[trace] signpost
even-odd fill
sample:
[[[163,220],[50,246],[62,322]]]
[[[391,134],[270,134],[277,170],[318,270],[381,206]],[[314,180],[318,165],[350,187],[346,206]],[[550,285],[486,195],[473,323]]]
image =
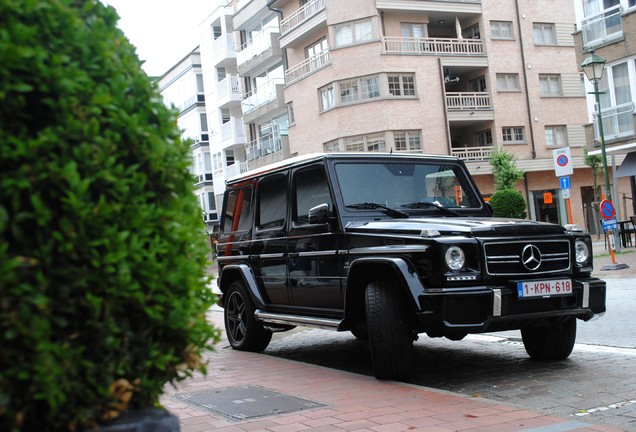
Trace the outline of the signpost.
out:
[[[569,147],[566,147],[553,150],[553,158],[556,176],[559,177],[560,185],[563,197],[566,200],[568,223],[573,224],[570,197],[570,191],[571,185],[569,176],[573,174],[573,167],[571,155],[571,151]]]
[[[604,231],[606,232],[609,240],[609,245],[610,253],[613,265],[616,265],[615,256],[615,242],[614,238],[613,233],[617,226],[616,213],[615,208],[612,202],[607,199],[603,199],[600,203],[599,208],[599,212],[602,219],[602,223]]]

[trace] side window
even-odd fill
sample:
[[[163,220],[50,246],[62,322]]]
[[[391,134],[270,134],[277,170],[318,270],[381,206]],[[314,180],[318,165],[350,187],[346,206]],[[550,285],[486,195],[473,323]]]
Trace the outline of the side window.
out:
[[[323,166],[314,167],[297,171],[294,175],[294,200],[295,204],[294,213],[294,222],[301,224],[306,224],[309,220],[309,210],[318,205],[326,203],[329,205],[330,212],[333,216],[333,205],[325,172]]]
[[[250,230],[251,224],[251,208],[252,188],[251,185],[249,186],[227,191],[226,200],[225,212],[223,216],[223,232],[225,233]]]
[[[257,226],[262,229],[269,228],[282,227],[285,221],[287,205],[287,198],[286,175],[274,175],[261,180],[258,185],[258,207]]]

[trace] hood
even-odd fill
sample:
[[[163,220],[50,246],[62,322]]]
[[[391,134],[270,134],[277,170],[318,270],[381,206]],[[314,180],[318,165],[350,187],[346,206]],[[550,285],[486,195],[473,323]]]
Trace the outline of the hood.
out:
[[[379,220],[360,222],[351,222],[344,228],[348,232],[387,233],[420,235],[423,229],[431,229],[439,231],[443,235],[478,236],[482,237],[506,235],[524,235],[533,234],[537,235],[558,234],[565,232],[565,228],[560,225],[529,220],[481,217],[463,218],[459,217],[445,218],[411,218],[405,219]]]

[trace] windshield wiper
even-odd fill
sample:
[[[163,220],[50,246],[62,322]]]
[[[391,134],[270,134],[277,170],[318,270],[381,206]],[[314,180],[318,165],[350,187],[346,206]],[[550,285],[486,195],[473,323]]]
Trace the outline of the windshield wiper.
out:
[[[347,208],[352,208],[361,210],[370,209],[377,209],[379,208],[384,210],[389,215],[393,217],[408,218],[409,216],[407,213],[390,207],[382,204],[367,202],[361,203],[346,205]]]
[[[419,202],[415,202],[401,205],[401,207],[412,209],[430,208],[434,208],[441,211],[445,212],[447,214],[456,216],[460,215],[455,211],[451,210],[437,203],[428,201],[423,201]]]

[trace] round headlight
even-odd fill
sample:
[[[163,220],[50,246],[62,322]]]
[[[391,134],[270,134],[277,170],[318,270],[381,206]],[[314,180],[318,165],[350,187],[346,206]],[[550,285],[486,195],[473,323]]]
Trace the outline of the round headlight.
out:
[[[586,242],[582,240],[576,240],[575,245],[575,259],[578,264],[585,264],[588,260],[590,255],[590,251],[588,246]]]
[[[457,271],[462,269],[465,263],[465,255],[463,251],[460,247],[454,246],[450,246],[447,250],[445,254],[445,259],[447,267],[452,270]]]

